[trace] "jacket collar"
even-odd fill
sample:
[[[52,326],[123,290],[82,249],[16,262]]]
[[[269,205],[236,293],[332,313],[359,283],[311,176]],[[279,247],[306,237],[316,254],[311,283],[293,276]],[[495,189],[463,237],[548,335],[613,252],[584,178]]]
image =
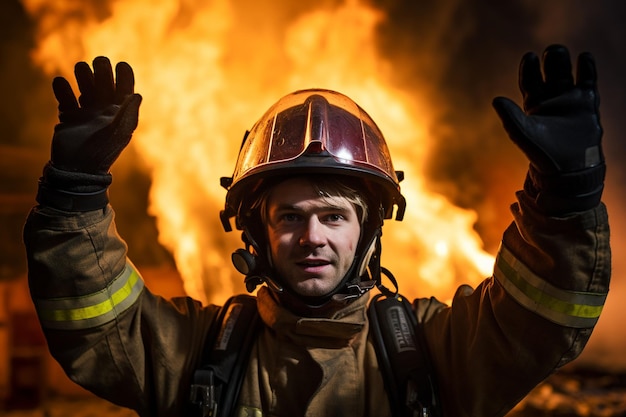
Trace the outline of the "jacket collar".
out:
[[[367,294],[340,308],[328,317],[303,317],[295,314],[286,308],[277,301],[272,292],[265,287],[261,287],[257,295],[259,312],[263,322],[280,336],[286,337],[299,344],[333,346],[346,345],[367,326],[366,307],[369,298]]]

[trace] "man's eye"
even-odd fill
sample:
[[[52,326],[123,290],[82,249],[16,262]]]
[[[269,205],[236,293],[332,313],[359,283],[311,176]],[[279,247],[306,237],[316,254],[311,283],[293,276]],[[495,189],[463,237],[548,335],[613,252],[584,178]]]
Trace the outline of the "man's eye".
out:
[[[336,222],[340,221],[344,219],[344,216],[340,214],[336,214],[330,214],[327,216],[326,217],[327,221],[332,222]]]
[[[281,216],[281,220],[287,222],[294,222],[299,220],[300,218],[300,216],[294,213],[286,213]]]

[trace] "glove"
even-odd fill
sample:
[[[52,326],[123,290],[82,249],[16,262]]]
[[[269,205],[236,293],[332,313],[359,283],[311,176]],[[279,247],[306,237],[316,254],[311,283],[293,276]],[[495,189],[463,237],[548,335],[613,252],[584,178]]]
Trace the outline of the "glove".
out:
[[[599,97],[596,84],[597,77],[594,59],[589,53],[580,54],[577,61],[576,80],[572,76],[572,67],[568,50],[560,45],[552,45],[545,49],[541,63],[535,53],[527,53],[521,61],[519,73],[519,86],[523,96],[524,111],[510,99],[499,97],[494,99],[493,106],[510,138],[528,157],[530,164],[524,187],[525,194],[531,198],[539,210],[550,216],[561,216],[594,208],[599,204],[602,195],[605,173],[605,162],[601,146],[602,128],[599,119]]]
[[[51,158],[40,181],[37,200],[40,204],[67,211],[86,211],[102,208],[108,204],[107,189],[111,182],[110,168],[129,142],[138,122],[138,112],[142,97],[134,92],[134,77],[132,69],[126,62],[117,63],[115,82],[109,58],[97,57],[93,62],[93,72],[86,62],[78,62],[75,67],[75,74],[81,95],[77,100],[68,81],[64,78],[58,77],[53,80],[53,91],[58,102],[60,124],[56,125],[52,141]]]

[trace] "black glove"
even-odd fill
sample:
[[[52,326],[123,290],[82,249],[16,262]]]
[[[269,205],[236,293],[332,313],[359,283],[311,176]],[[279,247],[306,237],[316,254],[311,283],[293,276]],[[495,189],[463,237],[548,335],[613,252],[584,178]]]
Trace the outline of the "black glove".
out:
[[[60,123],[56,125],[51,148],[51,159],[44,169],[44,174],[40,182],[37,200],[40,204],[67,211],[87,211],[104,207],[108,202],[107,189],[111,182],[110,167],[130,141],[132,134],[138,123],[138,112],[142,97],[138,94],[134,94],[134,77],[132,69],[126,62],[117,63],[115,81],[110,61],[105,57],[97,57],[93,62],[93,72],[86,62],[78,62],[75,67],[75,74],[81,95],[77,100],[68,81],[61,77],[55,78],[52,85],[55,96],[59,103],[59,117]]]
[[[548,215],[558,216],[593,208],[599,204],[602,195],[605,173],[605,163],[601,146],[602,130],[599,119],[599,97],[596,84],[596,69],[593,57],[587,53],[580,54],[577,62],[576,81],[572,75],[572,67],[568,50],[561,45],[551,45],[544,52],[541,65],[538,57],[533,53],[527,53],[521,61],[519,73],[519,86],[523,96],[524,112],[512,101],[503,97],[494,98],[493,104],[510,138],[529,157],[530,165],[524,188],[525,193],[534,200],[537,208]]]

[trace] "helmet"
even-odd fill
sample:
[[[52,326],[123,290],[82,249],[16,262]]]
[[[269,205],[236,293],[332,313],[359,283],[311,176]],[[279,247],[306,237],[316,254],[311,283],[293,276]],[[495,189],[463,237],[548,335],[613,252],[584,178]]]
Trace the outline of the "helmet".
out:
[[[245,136],[232,177],[222,178],[222,185],[228,190],[225,207],[221,215],[226,232],[231,230],[228,219],[238,215],[244,198],[258,189],[263,181],[275,176],[289,176],[297,174],[338,174],[358,177],[368,181],[381,193],[381,202],[385,219],[393,216],[393,207],[397,206],[396,220],[402,220],[405,207],[404,197],[400,193],[399,182],[404,174],[394,171],[388,148],[381,132],[369,115],[348,97],[337,92],[319,89],[297,91],[284,97],[271,107]]]
[[[258,218],[251,220],[250,208],[261,191],[282,178],[298,175],[335,175],[346,176],[362,185],[363,192],[369,196],[368,201],[376,206],[370,208],[374,224],[371,235],[379,235],[383,220],[393,217],[395,207],[395,220],[402,220],[406,204],[399,185],[404,173],[394,170],[387,145],[379,128],[364,110],[348,97],[335,91],[320,89],[298,90],[282,98],[269,109],[244,137],[232,177],[223,177],[220,182],[227,192],[224,210],[220,214],[223,226],[226,231],[232,230],[230,220],[234,216],[237,228],[244,231],[244,242],[254,248],[255,256],[263,257],[266,251],[260,243],[264,232],[254,230],[259,224]],[[241,270],[233,257],[236,268],[248,275],[253,266],[246,266]],[[366,243],[364,250],[368,251],[370,244]]]

